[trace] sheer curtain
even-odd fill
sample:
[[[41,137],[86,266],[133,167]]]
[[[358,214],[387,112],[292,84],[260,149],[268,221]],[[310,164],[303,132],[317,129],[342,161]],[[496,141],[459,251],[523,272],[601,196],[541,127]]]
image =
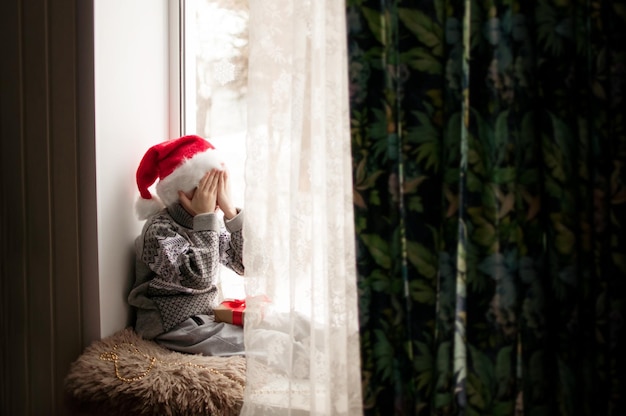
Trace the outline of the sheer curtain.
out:
[[[245,254],[247,308],[245,326],[248,378],[242,415],[353,415],[362,413],[353,212],[345,18],[345,3],[335,0],[276,0],[272,1],[250,0],[250,36],[247,155],[245,167]]]

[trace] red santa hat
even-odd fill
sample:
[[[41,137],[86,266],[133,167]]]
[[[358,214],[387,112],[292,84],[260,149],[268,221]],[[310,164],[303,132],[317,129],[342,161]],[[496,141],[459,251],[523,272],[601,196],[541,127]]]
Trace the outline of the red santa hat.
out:
[[[164,208],[179,201],[178,191],[189,192],[195,188],[204,174],[214,168],[223,169],[224,163],[212,144],[203,138],[195,135],[189,135],[160,143],[149,148],[140,163],[136,175],[136,179],[140,195],[136,205],[137,216],[141,219],[145,219]],[[152,195],[149,189],[157,179],[156,192],[158,196]]]

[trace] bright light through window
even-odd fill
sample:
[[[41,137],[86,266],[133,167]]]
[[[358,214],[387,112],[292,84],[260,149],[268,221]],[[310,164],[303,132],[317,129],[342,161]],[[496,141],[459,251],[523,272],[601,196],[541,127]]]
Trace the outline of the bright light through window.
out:
[[[246,115],[245,97],[247,82],[247,44],[248,0],[180,0],[183,7],[182,31],[183,77],[183,133],[200,135],[211,141],[224,157],[229,170],[232,196],[237,206],[242,207],[244,192],[244,178]],[[243,298],[244,294],[242,278],[223,267],[221,275],[221,287],[224,297]]]

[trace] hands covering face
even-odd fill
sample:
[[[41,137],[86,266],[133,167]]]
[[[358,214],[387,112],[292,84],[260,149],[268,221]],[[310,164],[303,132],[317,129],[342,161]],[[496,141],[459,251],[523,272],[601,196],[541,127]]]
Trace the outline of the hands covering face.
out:
[[[222,210],[226,219],[230,219],[236,215],[236,209],[232,206],[228,183],[228,173],[224,170],[212,169],[203,176],[198,185],[192,193],[191,197],[179,190],[179,199],[184,208],[193,216],[200,214],[215,212],[218,208]]]

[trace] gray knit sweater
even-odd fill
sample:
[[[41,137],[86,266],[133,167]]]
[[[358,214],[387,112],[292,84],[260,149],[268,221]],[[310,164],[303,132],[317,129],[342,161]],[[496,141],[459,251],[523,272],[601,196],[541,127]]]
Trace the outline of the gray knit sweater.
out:
[[[136,309],[135,331],[144,338],[151,339],[170,330],[191,316],[198,314],[211,314],[216,301],[217,289],[215,285],[220,262],[239,274],[243,274],[242,254],[243,240],[242,233],[243,213],[238,210],[238,215],[230,220],[225,220],[225,229],[221,227],[218,217],[214,214],[204,214],[193,217],[179,204],[175,204],[148,219],[135,243],[136,259],[135,283],[128,297],[129,304]]]

